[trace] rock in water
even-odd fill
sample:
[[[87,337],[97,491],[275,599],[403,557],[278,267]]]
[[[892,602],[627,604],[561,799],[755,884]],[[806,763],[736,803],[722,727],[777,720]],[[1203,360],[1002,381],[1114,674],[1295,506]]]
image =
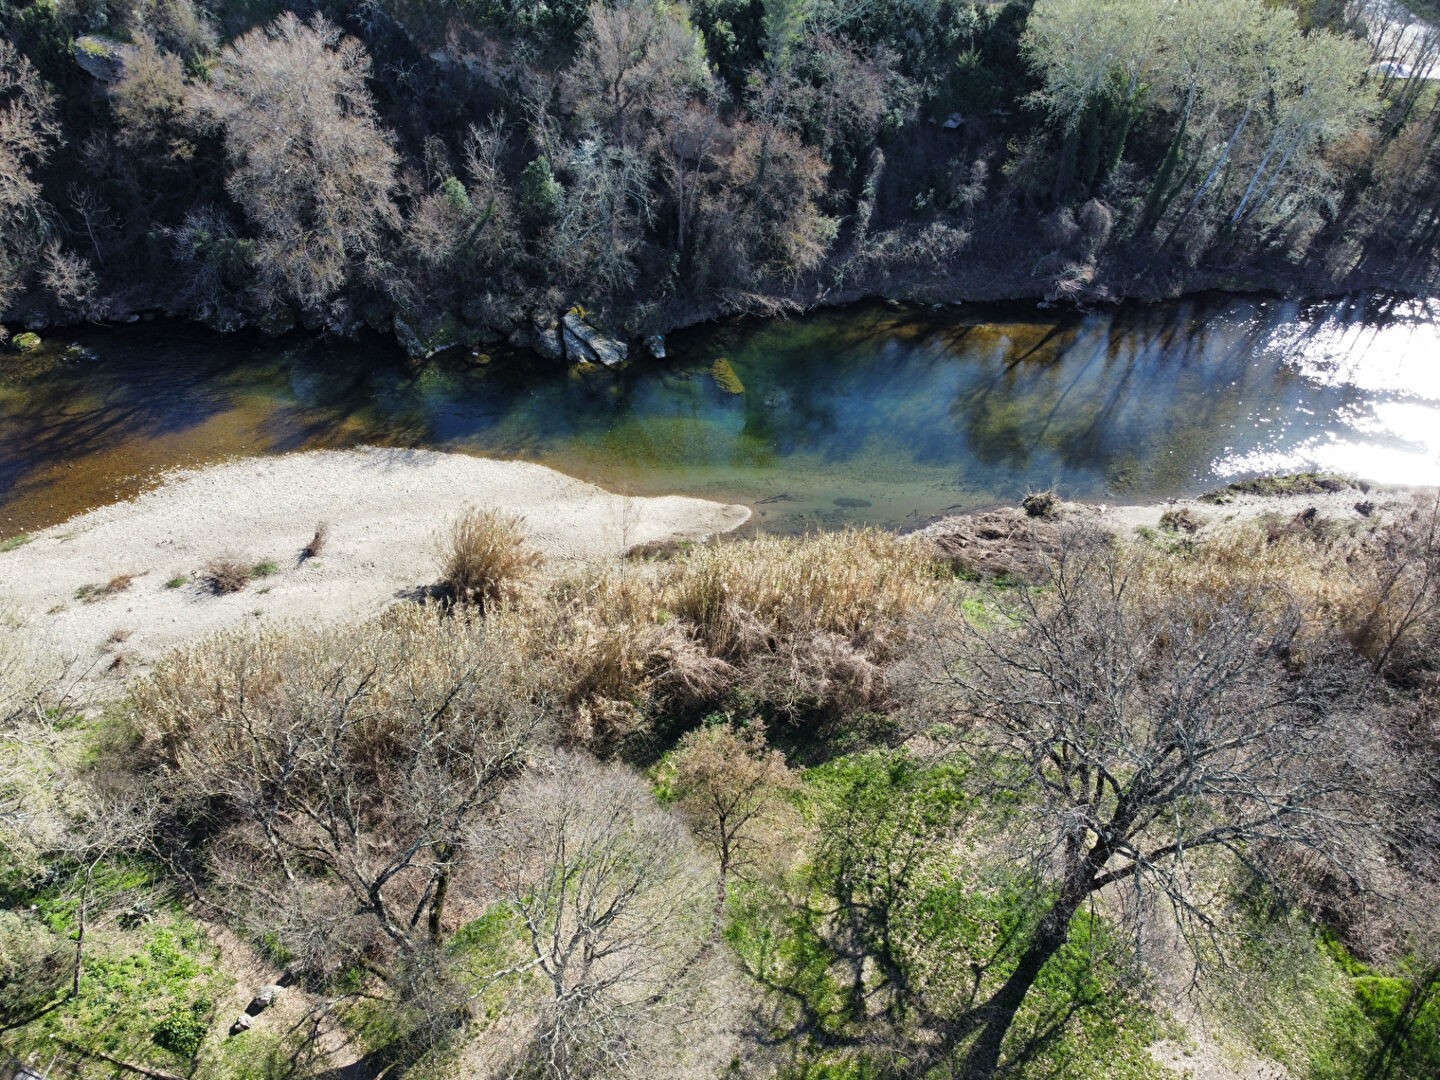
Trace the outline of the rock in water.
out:
[[[547,359],[559,360],[564,358],[565,351],[559,326],[554,318],[546,318],[540,315],[534,315],[531,320],[533,329],[532,337],[534,350]]]
[[[562,317],[563,342],[566,355],[572,362],[598,363],[608,367],[618,366],[628,360],[628,347],[623,343],[606,337],[573,309]]]
[[[720,357],[713,362],[711,369],[712,378],[718,387],[727,394],[740,395],[746,393],[746,388],[727,358]]]

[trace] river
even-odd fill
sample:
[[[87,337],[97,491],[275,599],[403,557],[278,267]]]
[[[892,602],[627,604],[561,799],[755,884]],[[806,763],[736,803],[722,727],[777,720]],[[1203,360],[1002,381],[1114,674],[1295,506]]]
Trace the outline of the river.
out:
[[[363,444],[419,446],[540,462],[615,490],[643,494],[674,492],[748,503],[761,527],[783,531],[857,523],[906,525],[954,510],[1016,501],[1027,490],[1057,485],[1068,498],[1139,503],[1196,494],[1249,474],[1323,469],[1396,484],[1440,484],[1440,305],[1380,296],[1311,303],[1235,297],[1202,298],[1082,314],[1015,304],[927,308],[863,305],[783,320],[730,320],[671,335],[667,361],[638,360],[621,372],[568,370],[564,364],[499,350],[483,365],[458,352],[415,367],[384,339],[353,342],[215,334],[187,324],[158,323],[52,332],[42,354],[0,356],[0,537],[52,525],[86,508],[134,495],[167,469],[248,455]],[[715,377],[714,362],[723,356],[739,382]],[[73,342],[86,356],[64,355]]]

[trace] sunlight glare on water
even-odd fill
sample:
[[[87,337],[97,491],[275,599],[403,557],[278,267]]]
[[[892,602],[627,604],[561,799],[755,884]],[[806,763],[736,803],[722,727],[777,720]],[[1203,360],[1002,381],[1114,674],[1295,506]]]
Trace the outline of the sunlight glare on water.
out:
[[[1440,304],[1430,300],[1404,300],[1387,309],[1381,318],[1363,304],[1340,304],[1316,321],[1282,321],[1273,332],[1268,348],[1282,354],[1285,363],[1308,383],[1342,392],[1356,391],[1357,401],[1336,410],[1337,428],[1304,439],[1220,456],[1214,463],[1214,472],[1223,478],[1262,472],[1282,473],[1312,470],[1344,473],[1382,483],[1406,485],[1440,485]]]

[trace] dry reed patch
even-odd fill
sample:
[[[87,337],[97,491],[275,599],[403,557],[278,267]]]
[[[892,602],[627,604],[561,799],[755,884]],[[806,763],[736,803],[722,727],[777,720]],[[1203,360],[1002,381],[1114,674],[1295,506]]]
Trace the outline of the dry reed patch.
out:
[[[726,661],[709,655],[696,639],[692,626],[663,609],[661,590],[652,575],[630,575],[606,569],[559,580],[527,603],[498,606],[486,612],[486,620],[527,655],[531,680],[564,706],[567,742],[598,748],[608,747],[645,729],[655,708],[689,709],[717,700],[735,683],[735,672]]]
[[[1379,555],[1381,529],[1354,535],[1327,530],[1287,529],[1276,531],[1269,523],[1260,521],[1217,532],[1183,552],[1166,553],[1150,549],[1145,557],[1143,581],[1156,597],[1178,592],[1222,598],[1241,588],[1269,591],[1277,612],[1295,603],[1306,626],[1297,643],[1303,649],[1323,650],[1325,640],[1333,640],[1337,631],[1358,646],[1363,627],[1372,623],[1385,604],[1379,586],[1384,561]]]
[[[836,635],[877,659],[885,656],[906,622],[930,607],[942,593],[940,566],[923,545],[874,528],[791,538],[764,536],[690,551],[675,561],[664,581],[665,608],[694,625],[699,638],[713,654],[732,659],[773,648],[778,637],[801,638],[822,634]]]
[[[543,560],[542,554],[529,545],[525,535],[523,519],[516,515],[472,508],[453,522],[439,540],[442,585],[456,601],[485,607],[516,600]]]

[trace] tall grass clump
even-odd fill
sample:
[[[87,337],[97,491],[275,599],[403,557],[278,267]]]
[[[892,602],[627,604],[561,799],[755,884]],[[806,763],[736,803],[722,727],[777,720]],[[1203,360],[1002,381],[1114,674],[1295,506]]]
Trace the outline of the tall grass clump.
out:
[[[516,599],[543,560],[541,554],[529,545],[525,535],[523,517],[497,511],[472,508],[455,520],[440,539],[441,585],[457,602],[470,603],[484,608]]]
[[[944,577],[929,548],[878,530],[867,529],[797,538],[764,537],[692,550],[671,565],[662,592],[666,611],[689,626],[697,642],[712,656],[734,668],[733,689],[762,709],[793,721],[833,719],[880,707],[887,694],[886,666],[902,654],[912,628],[941,597]]]
[[[776,639],[818,634],[835,635],[879,658],[887,656],[907,623],[940,597],[941,577],[934,556],[918,544],[877,529],[861,529],[796,538],[761,536],[734,543],[696,548],[675,561],[664,592],[667,609],[693,624],[701,640],[716,654],[734,659],[774,644]]]
[[[515,644],[528,657],[531,682],[563,706],[565,742],[609,751],[627,738],[648,731],[652,715],[660,712],[693,713],[715,704],[736,684],[736,671],[724,660],[710,655],[697,640],[692,626],[665,611],[661,586],[651,575],[621,575],[601,570],[558,580],[530,605],[500,607],[485,616],[496,632]]]

